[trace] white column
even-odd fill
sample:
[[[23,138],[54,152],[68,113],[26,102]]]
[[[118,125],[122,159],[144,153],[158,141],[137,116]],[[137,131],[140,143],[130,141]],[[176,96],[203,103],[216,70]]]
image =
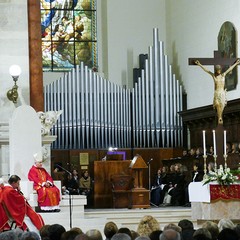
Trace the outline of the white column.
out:
[[[44,161],[43,166],[47,171],[47,172],[51,173],[51,145],[57,138],[57,136],[53,135],[45,135],[47,136],[43,136],[42,139],[43,155],[45,158],[46,156],[46,161]]]
[[[9,124],[5,122],[0,122],[0,176],[3,176],[7,181],[10,172],[9,165]]]

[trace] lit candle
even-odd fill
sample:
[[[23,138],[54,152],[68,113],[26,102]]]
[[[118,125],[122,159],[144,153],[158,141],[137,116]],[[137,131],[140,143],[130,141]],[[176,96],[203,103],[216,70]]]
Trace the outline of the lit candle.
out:
[[[205,130],[203,130],[203,153],[205,157],[206,155],[206,143]]]
[[[216,139],[215,130],[213,130],[213,145],[214,151],[214,155],[217,155],[216,150]]]
[[[224,130],[224,155],[226,155],[226,130]]]

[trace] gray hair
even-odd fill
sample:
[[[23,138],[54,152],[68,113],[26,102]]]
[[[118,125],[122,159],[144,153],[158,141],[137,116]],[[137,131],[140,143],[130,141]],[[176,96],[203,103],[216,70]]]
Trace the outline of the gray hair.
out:
[[[235,224],[229,219],[221,219],[218,223],[219,232],[221,232],[223,229],[228,228],[233,229],[235,228]]]
[[[40,236],[35,232],[31,231],[27,232],[23,232],[23,234],[21,236],[20,240],[31,239],[40,240]]]
[[[131,240],[131,238],[128,234],[124,233],[116,233],[116,235],[115,233],[111,239],[112,240]]]
[[[151,239],[147,236],[139,236],[134,240],[149,240]]]
[[[11,230],[9,231],[7,231],[0,233],[0,240],[18,240],[17,234]]]
[[[181,240],[181,236],[180,233],[172,229],[166,229],[168,230],[164,230],[161,234],[159,238],[159,240]]]

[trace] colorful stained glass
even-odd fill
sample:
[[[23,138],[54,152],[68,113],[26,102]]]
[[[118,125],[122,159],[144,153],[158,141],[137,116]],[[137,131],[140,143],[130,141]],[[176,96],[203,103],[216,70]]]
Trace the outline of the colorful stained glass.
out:
[[[95,70],[97,69],[97,49],[96,26],[96,11],[95,0],[41,0],[41,18],[42,40],[42,47],[43,69],[45,71],[65,71],[70,69],[82,62],[89,67]]]

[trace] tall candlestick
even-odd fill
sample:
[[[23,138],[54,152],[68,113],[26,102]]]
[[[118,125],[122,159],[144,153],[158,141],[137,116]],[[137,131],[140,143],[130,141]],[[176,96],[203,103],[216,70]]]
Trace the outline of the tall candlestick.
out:
[[[206,154],[206,143],[205,130],[203,130],[203,151],[204,157]]]
[[[224,130],[224,155],[226,155],[226,130]]]
[[[213,145],[214,151],[214,155],[217,155],[216,148],[216,139],[215,130],[213,130]]]

